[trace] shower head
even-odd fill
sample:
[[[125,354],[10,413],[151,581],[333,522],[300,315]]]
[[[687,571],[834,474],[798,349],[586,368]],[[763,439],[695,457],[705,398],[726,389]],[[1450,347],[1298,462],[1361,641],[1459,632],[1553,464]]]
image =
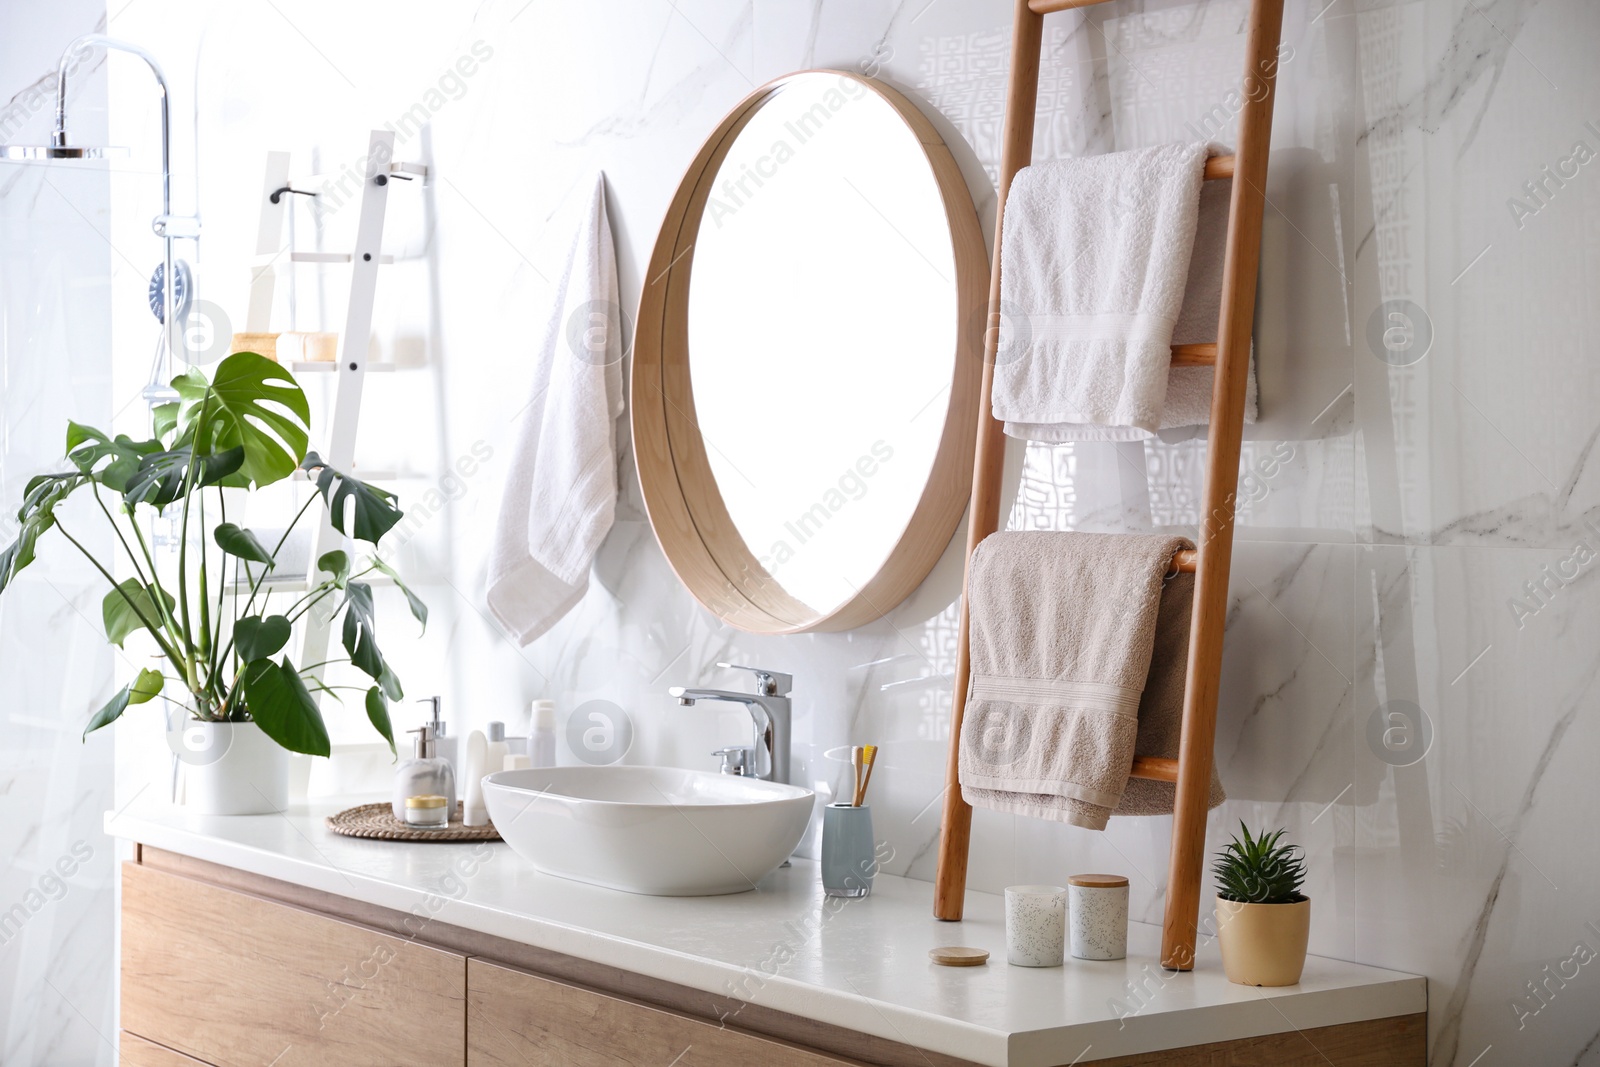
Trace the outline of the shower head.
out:
[[[0,159],[29,161],[52,160],[88,160],[118,158],[128,155],[128,149],[124,147],[61,145],[42,146],[34,145],[0,145]]]

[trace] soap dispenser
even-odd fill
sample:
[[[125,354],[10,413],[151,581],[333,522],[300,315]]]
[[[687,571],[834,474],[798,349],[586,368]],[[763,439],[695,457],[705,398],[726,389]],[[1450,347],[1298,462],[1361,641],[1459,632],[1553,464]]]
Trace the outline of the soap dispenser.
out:
[[[455,777],[452,766],[437,754],[437,740],[431,723],[408,732],[416,734],[414,757],[401,763],[395,773],[392,811],[397,821],[405,822],[407,799],[416,796],[438,795],[445,798],[447,815],[455,811]]]
[[[453,773],[459,774],[460,764],[458,760],[458,739],[448,734],[447,724],[441,717],[442,698],[438,695],[420,699],[416,702],[431,705],[431,716],[430,725],[433,731],[432,735],[437,756],[448,763]]]

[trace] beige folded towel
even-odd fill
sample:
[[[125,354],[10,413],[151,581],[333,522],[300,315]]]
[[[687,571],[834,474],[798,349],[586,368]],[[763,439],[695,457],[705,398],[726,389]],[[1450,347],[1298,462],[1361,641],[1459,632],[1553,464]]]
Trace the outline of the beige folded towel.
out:
[[[1186,539],[1170,536],[1026,532],[991,535],[974,552],[969,583],[972,673],[960,744],[960,785],[968,804],[1103,829],[1113,809],[1132,815],[1171,811],[1171,785],[1151,790],[1128,779],[1135,754],[1175,756],[1181,711],[1192,575],[1168,577],[1174,552],[1192,546]],[[1221,802],[1220,787],[1213,786],[1213,802]]]
[[[1150,668],[1140,703],[1136,756],[1175,759],[1179,753],[1195,575],[1181,572],[1163,583]],[[1172,814],[1175,791],[1174,783],[1130,777],[1115,814],[1122,816],[1150,816]],[[1216,808],[1227,798],[1213,763],[1208,808]]]

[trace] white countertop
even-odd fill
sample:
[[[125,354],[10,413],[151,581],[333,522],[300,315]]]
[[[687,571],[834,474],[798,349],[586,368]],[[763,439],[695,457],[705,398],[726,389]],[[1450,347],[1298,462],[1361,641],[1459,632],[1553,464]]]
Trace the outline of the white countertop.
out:
[[[880,874],[868,899],[824,902],[815,863],[801,860],[763,880],[755,892],[706,899],[638,896],[540,874],[501,843],[492,845],[480,862],[469,844],[407,844],[340,837],[325,829],[324,818],[345,804],[298,806],[281,816],[205,817],[137,798],[129,808],[105,818],[110,835],[268,877],[401,911],[423,908],[439,921],[996,1067],[1041,1067],[1426,1011],[1425,978],[1312,956],[1299,986],[1259,990],[1226,982],[1215,946],[1203,946],[1193,973],[1173,974],[1158,967],[1159,928],[1135,922],[1126,961],[1092,963],[1070,959],[1062,968],[1028,969],[1005,964],[1003,900],[991,894],[968,893],[964,922],[943,924],[932,917],[932,884]],[[985,948],[992,956],[982,968],[948,968],[930,963],[928,950],[949,944]]]

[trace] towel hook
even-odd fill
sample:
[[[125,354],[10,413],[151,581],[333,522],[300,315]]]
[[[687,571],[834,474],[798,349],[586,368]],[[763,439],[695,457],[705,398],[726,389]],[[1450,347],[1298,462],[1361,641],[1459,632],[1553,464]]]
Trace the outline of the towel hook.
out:
[[[313,197],[318,196],[317,192],[308,190],[296,189],[289,185],[285,185],[273,191],[269,196],[269,201],[275,205],[279,203],[282,195],[286,192]]]

